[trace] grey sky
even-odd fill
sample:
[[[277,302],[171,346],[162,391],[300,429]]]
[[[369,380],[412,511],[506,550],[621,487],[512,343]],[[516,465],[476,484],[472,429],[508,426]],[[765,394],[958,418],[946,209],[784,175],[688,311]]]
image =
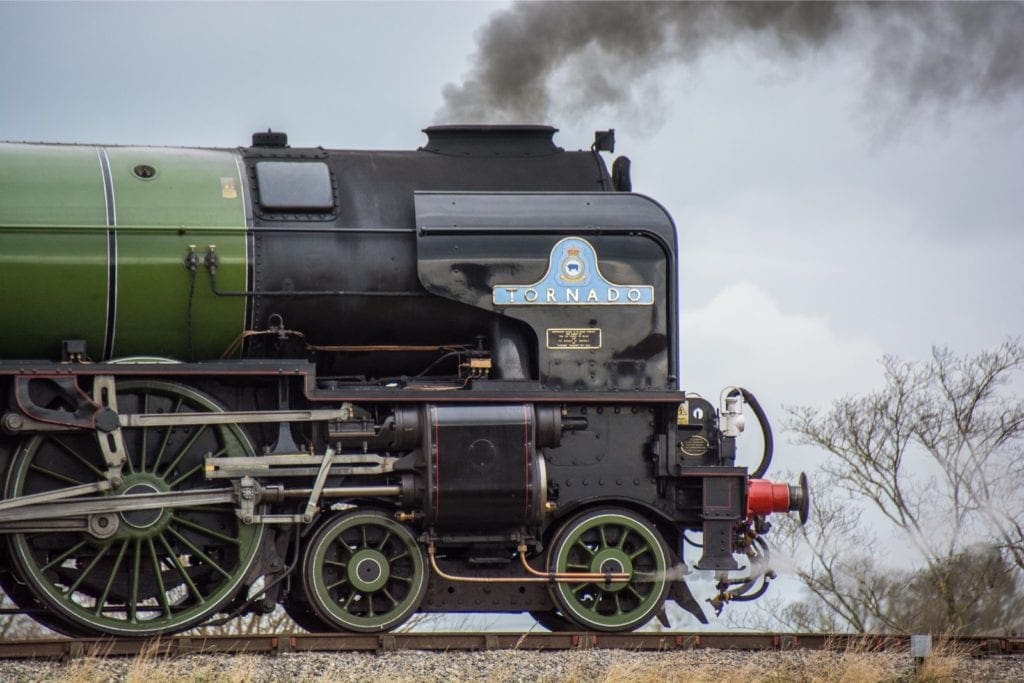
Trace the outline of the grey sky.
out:
[[[619,152],[632,158],[634,188],[663,202],[678,222],[682,247],[683,387],[715,397],[724,384],[745,384],[755,391],[778,420],[782,404],[823,403],[840,394],[868,390],[881,378],[876,359],[885,352],[923,359],[933,343],[971,352],[1024,332],[1024,101],[1019,93],[996,104],[967,105],[894,116],[881,94],[865,87],[868,54],[855,40],[801,61],[772,61],[750,44],[721,44],[693,64],[652,70],[642,84],[661,111],[619,115],[602,103],[550,123],[561,128],[557,141],[566,148],[588,147],[595,128],[616,127]],[[468,75],[480,28],[505,4],[456,3],[310,4],[0,4],[0,139],[230,147],[247,144],[252,131],[269,127],[288,131],[292,144],[361,148],[415,148],[443,105],[442,88]],[[800,470],[814,454],[786,450],[784,438],[779,459],[782,466]],[[573,92],[569,69],[554,81]]]

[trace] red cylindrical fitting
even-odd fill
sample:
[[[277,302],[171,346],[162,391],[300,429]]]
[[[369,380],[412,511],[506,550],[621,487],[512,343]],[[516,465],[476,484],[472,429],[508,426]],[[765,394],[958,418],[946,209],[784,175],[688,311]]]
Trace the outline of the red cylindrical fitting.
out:
[[[776,483],[761,479],[748,479],[748,498],[747,502],[748,516],[757,515],[765,515],[778,512],[784,513],[791,510],[791,486],[783,483]]]

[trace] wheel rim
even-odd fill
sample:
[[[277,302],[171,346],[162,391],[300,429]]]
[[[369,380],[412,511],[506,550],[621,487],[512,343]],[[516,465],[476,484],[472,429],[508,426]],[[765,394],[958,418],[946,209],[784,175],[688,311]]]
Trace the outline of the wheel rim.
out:
[[[13,571],[0,571],[0,589],[19,609],[30,611],[30,618],[39,624],[55,632],[74,637],[91,635],[91,632],[86,632],[56,615],[45,610],[31,590],[14,575]],[[7,553],[7,557],[14,556],[8,542],[5,538],[0,547]]]
[[[238,591],[258,551],[263,530],[262,525],[244,525],[238,520],[232,505],[223,504],[148,511],[133,511],[94,517],[87,531],[14,534],[11,540],[13,561],[18,572],[46,607],[83,630],[104,634],[148,636],[185,630],[215,614]],[[123,484],[115,491],[100,495],[192,490],[214,486],[204,476],[205,457],[251,456],[252,448],[242,431],[234,425],[122,429],[128,458],[123,469]],[[92,434],[36,435],[17,450],[5,490],[11,497],[103,480],[104,459]],[[119,410],[126,413],[214,412],[222,409],[213,401],[185,385],[155,381],[134,381],[117,384]]]
[[[623,572],[631,575],[630,581],[610,584],[601,581],[589,583],[559,583],[552,591],[562,614],[584,627],[604,631],[627,630],[639,627],[651,619],[662,606],[669,586],[667,575],[668,550],[660,534],[641,518],[627,511],[597,511],[572,519],[560,532],[551,551],[551,565],[556,572]]]
[[[304,573],[307,594],[313,611],[324,620],[342,629],[364,632],[384,631],[399,625],[415,613],[426,592],[426,578],[424,554],[415,537],[406,527],[389,518],[386,514],[374,511],[349,513],[327,523],[313,538],[306,550]]]

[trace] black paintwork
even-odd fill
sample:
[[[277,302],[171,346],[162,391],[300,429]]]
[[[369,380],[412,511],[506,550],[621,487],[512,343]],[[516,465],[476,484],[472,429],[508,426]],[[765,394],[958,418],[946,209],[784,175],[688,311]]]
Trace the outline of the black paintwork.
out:
[[[539,377],[549,390],[639,390],[674,388],[676,340],[669,330],[675,329],[676,228],[662,207],[644,196],[616,193],[566,194],[416,193],[419,279],[431,293],[526,322],[533,334],[529,337],[538,355]],[[533,283],[545,276],[552,247],[565,236],[582,236],[595,247],[603,276],[617,284],[654,286],[654,306],[494,306],[491,292],[496,283]],[[547,349],[545,331],[550,328],[602,329],[603,348],[591,351]]]
[[[277,316],[313,344],[377,345],[474,344],[480,339],[498,354],[498,377],[540,379],[548,389],[662,389],[674,387],[674,336],[675,228],[661,207],[643,197],[607,192],[611,177],[595,152],[564,152],[550,141],[554,129],[542,126],[452,127],[428,128],[429,144],[413,152],[336,151],[261,147],[244,150],[254,193],[254,293],[250,328],[263,329]],[[594,311],[564,307],[502,312],[487,303],[492,285],[506,275],[542,276],[552,244],[567,235],[587,236],[597,249],[605,275],[615,281],[656,286],[655,307],[608,306],[595,321],[607,330],[606,348],[597,353],[548,352],[543,342],[545,326],[593,326]],[[272,208],[261,205],[256,167],[269,160],[330,166],[337,203],[334,212],[277,213],[286,200],[276,196]],[[401,356],[379,354],[331,358],[322,369],[329,374],[392,376],[418,373],[431,359],[412,353]],[[501,356],[501,347],[520,349],[513,362]]]
[[[259,134],[244,154],[251,211],[249,291],[222,294],[250,297],[249,330],[283,326],[288,332],[252,338],[238,360],[170,365],[65,364],[19,361],[0,362],[0,383],[24,416],[77,429],[112,429],[117,422],[90,398],[92,376],[168,379],[196,386],[236,411],[354,406],[357,416],[351,423],[270,425],[246,428],[258,450],[336,447],[343,454],[374,453],[398,457],[393,472],[328,477],[327,486],[400,485],[401,498],[368,502],[393,512],[400,510],[423,540],[436,543],[444,570],[464,577],[525,577],[513,558],[521,545],[529,548],[535,568],[545,567],[545,548],[568,518],[599,505],[628,508],[653,521],[675,554],[690,562],[682,548],[682,529],[702,530],[706,541],[699,568],[732,569],[735,532],[746,516],[746,469],[734,467],[734,443],[720,435],[713,404],[677,391],[677,246],[675,226],[661,205],[629,191],[628,160],[618,162],[614,181],[596,151],[566,152],[552,143],[553,128],[542,126],[443,126],[427,129],[429,142],[417,151],[358,151],[290,148],[282,133]],[[554,244],[569,236],[585,239],[594,247],[603,276],[615,284],[653,287],[653,306],[496,306],[491,292],[497,284],[535,283],[544,276]],[[475,584],[432,577],[424,611],[553,610],[547,584]],[[474,358],[491,360],[487,377],[457,375],[456,362],[438,356],[452,346],[472,348]],[[577,332],[595,348],[549,348],[561,329]],[[681,581],[670,595],[703,621],[700,607]],[[311,483],[282,477],[261,482],[284,488]],[[351,349],[359,347],[423,347],[417,350]],[[283,531],[277,544],[286,549],[290,541]]]

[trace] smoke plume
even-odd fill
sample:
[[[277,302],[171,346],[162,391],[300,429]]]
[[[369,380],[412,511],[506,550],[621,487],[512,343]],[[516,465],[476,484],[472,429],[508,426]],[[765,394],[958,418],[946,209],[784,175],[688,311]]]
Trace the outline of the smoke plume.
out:
[[[444,121],[534,122],[604,106],[623,114],[651,118],[651,112],[658,109],[656,74],[669,65],[693,65],[715,48],[744,46],[760,59],[801,63],[821,53],[842,49],[844,56],[865,62],[865,96],[899,113],[928,108],[940,110],[960,104],[997,103],[1024,93],[1024,3],[822,3],[524,2],[494,16],[482,31],[471,70],[461,85],[449,84],[443,89],[445,104],[437,116]]]

